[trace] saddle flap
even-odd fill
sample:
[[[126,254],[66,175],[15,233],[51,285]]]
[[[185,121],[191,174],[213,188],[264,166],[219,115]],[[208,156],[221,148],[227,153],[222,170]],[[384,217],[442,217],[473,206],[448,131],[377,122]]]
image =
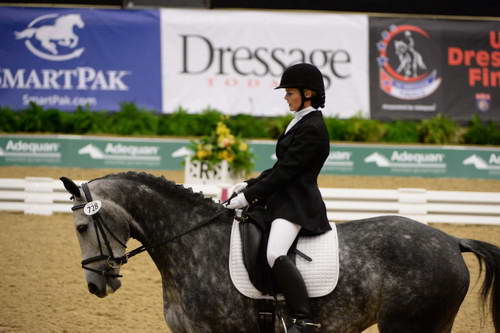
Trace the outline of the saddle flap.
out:
[[[242,253],[244,265],[247,270],[250,280],[254,286],[264,294],[273,295],[272,272],[266,260],[266,251],[268,234],[262,231],[256,224],[249,222],[241,222],[239,225],[239,229],[242,246]]]

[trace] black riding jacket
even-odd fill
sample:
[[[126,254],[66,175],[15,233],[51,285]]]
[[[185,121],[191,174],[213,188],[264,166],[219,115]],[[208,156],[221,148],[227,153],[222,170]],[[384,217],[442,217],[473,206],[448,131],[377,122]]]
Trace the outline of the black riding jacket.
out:
[[[279,138],[276,147],[277,161],[272,168],[265,170],[256,178],[247,180],[248,185],[244,192],[247,201],[252,204],[258,203],[266,206],[271,221],[277,218],[282,218],[302,226],[301,234],[314,235],[323,233],[331,229],[327,216],[325,205],[318,187],[317,178],[323,165],[329,154],[330,149],[328,132],[323,119],[322,112],[314,111],[306,115],[291,128],[287,133],[283,133]]]

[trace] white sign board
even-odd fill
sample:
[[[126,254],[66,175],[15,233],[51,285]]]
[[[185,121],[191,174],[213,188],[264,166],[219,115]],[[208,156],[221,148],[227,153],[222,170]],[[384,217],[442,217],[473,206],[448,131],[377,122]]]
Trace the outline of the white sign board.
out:
[[[187,108],[189,112],[199,112],[208,107],[215,108],[226,114],[246,114],[266,116],[285,115],[288,108],[283,98],[284,90],[274,90],[285,68],[296,63],[307,62],[316,65],[323,73],[326,88],[326,106],[323,112],[328,116],[350,117],[358,113],[369,116],[368,39],[368,18],[364,15],[344,15],[328,13],[296,12],[277,12],[225,10],[161,9],[163,112],[172,112],[180,106]]]

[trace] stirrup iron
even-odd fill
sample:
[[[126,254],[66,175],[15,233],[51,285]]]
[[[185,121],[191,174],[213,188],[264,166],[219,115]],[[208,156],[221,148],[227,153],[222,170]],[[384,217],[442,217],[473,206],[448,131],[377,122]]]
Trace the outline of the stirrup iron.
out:
[[[292,324],[296,324],[302,326],[314,326],[314,327],[319,329],[321,328],[321,324],[317,323],[310,322],[306,322],[303,320],[301,320],[293,318],[292,320]]]

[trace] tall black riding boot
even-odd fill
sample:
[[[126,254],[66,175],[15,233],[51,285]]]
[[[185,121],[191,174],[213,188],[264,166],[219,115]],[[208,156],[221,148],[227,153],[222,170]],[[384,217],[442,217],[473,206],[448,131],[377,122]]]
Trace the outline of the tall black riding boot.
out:
[[[312,333],[318,325],[313,323],[311,319],[312,318],[307,290],[302,276],[290,258],[286,256],[280,256],[275,262],[272,269],[275,282],[284,295],[287,305],[289,313],[293,320],[293,325],[286,330],[290,333]]]

